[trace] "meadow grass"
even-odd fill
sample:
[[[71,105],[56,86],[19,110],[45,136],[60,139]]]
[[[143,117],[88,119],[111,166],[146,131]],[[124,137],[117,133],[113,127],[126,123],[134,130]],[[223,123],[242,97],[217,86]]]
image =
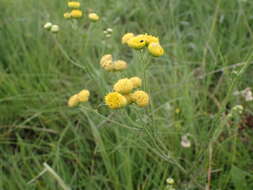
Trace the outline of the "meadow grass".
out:
[[[111,0],[86,0],[80,1],[83,10],[92,9],[101,16],[100,22],[90,23],[87,17],[75,23],[65,20],[63,14],[67,8],[66,1],[2,0],[0,8],[0,114],[0,149],[1,153],[0,164],[0,190],[33,189],[69,189],[161,190],[166,189],[166,179],[171,176],[175,181],[174,188],[178,190],[217,190],[229,189],[244,190],[253,190],[253,159],[252,103],[246,102],[241,98],[233,95],[234,91],[252,87],[253,33],[253,2],[249,0],[217,0],[211,1],[189,0],[137,0],[133,1]],[[112,90],[112,85],[120,78],[136,76],[143,76],[143,65],[147,62],[151,63],[145,73],[145,90],[150,93],[151,101],[150,106],[144,109],[133,106],[114,111],[103,105],[103,97]],[[166,52],[163,57],[153,58],[144,52],[139,52],[121,44],[121,36],[127,32],[149,33],[159,37]],[[129,68],[119,74],[109,73],[100,68],[99,60],[105,53],[111,53],[115,58],[127,60]],[[91,93],[90,101],[75,108],[67,107],[68,98],[84,88],[89,89]],[[243,113],[230,120],[226,116],[234,106],[242,103],[244,107]],[[49,21],[60,25],[60,32],[55,35],[45,30],[42,26]],[[190,133],[191,148],[181,147],[181,137]],[[109,27],[113,29],[112,38],[105,38],[102,31]],[[47,167],[52,168],[43,173],[39,178],[35,177]]]

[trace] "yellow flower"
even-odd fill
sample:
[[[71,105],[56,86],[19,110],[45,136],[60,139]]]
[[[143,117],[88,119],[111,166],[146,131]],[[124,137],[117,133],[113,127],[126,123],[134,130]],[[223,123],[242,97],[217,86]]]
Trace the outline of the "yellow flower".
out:
[[[64,18],[67,19],[71,18],[71,13],[67,13],[69,12],[65,13],[64,14]]]
[[[132,48],[139,49],[143,48],[146,44],[145,35],[137,35],[137,36],[130,38],[127,42],[128,46]]]
[[[117,92],[112,92],[108,94],[105,97],[105,103],[108,107],[112,109],[116,109],[126,106],[127,102],[127,100],[124,96]]]
[[[98,21],[99,20],[99,16],[95,13],[90,13],[88,16],[90,20],[94,21]]]
[[[72,96],[71,96],[68,101],[68,105],[69,107],[73,107],[77,105],[79,103],[79,99],[77,94],[76,94]]]
[[[127,64],[125,61],[121,60],[118,60],[114,62],[114,70],[119,71],[126,69],[128,65]]]
[[[182,111],[178,108],[176,108],[175,113],[178,114]]]
[[[128,40],[129,40],[134,37],[134,34],[132,33],[127,33],[124,35],[123,36],[121,40],[122,44],[127,44]]]
[[[123,95],[126,99],[127,100],[127,104],[130,104],[134,102],[133,98],[132,97],[132,93],[127,94]]]
[[[71,8],[79,8],[80,6],[80,2],[75,1],[72,1],[68,2],[68,7]]]
[[[147,106],[149,103],[149,96],[146,92],[139,90],[137,91],[135,91],[132,95],[132,97],[134,101],[138,106],[143,107]]]
[[[164,54],[164,50],[160,44],[159,43],[155,43],[153,42],[149,44],[148,47],[149,52],[154,56],[162,56]]]
[[[145,36],[146,42],[147,44],[154,43],[159,43],[159,38],[156,37],[151,35],[146,34]]]
[[[124,94],[127,94],[131,92],[133,89],[133,85],[131,81],[132,80],[130,80],[126,78],[118,80],[116,84],[115,83],[113,87],[114,91]]]
[[[72,10],[70,14],[72,15],[70,16],[74,18],[78,18],[82,17],[82,11],[80,10],[75,9],[77,10]]]
[[[104,61],[102,65],[101,66],[107,71],[113,71],[114,69],[114,65],[112,61],[108,60],[109,61]]]
[[[141,86],[142,84],[142,80],[138,77],[133,77],[131,78],[130,79],[131,83],[132,82],[134,88],[137,88]]]
[[[102,57],[100,60],[100,64],[102,67],[103,63],[104,63],[108,61],[112,61],[112,55],[110,54],[106,54],[103,56]]]
[[[87,102],[89,99],[90,92],[87,90],[85,89],[81,91],[78,93],[78,98],[80,102]]]

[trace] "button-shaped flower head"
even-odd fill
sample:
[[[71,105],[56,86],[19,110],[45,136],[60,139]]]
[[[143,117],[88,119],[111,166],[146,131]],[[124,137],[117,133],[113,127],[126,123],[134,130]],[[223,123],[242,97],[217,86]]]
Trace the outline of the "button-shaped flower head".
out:
[[[108,107],[112,109],[116,109],[121,108],[127,105],[127,100],[124,96],[117,92],[110,92],[112,93],[108,93],[105,97],[105,103]]]
[[[78,98],[80,102],[87,102],[89,100],[90,92],[87,90],[85,89],[81,91],[77,94],[78,96]]]
[[[81,10],[79,10],[75,9],[77,10],[72,10],[71,13],[70,13],[72,18],[81,18],[83,14]]]
[[[67,19],[71,18],[71,13],[67,12],[65,13],[63,14],[65,15],[63,15],[65,19]]]
[[[126,62],[122,60],[118,60],[113,62],[114,66],[114,70],[117,71],[119,71],[127,69],[127,65],[128,66]]]
[[[79,103],[79,99],[77,94],[76,94],[72,96],[71,96],[68,101],[68,105],[69,107],[73,107],[77,105]]]
[[[95,13],[90,13],[88,16],[91,21],[98,21],[99,20],[99,16]]]
[[[52,25],[51,30],[51,32],[55,33],[59,32],[59,26],[57,25]]]
[[[114,84],[113,89],[115,91],[123,94],[127,94],[131,92],[133,89],[133,83],[127,78],[123,78],[125,79],[121,79],[117,81],[118,82]]]
[[[128,40],[129,40],[134,37],[134,34],[132,33],[128,33],[124,34],[121,40],[122,44],[127,44]]]
[[[137,90],[139,91],[135,91],[132,95],[132,98],[136,104],[140,107],[144,107],[148,105],[149,103],[149,95],[145,92],[141,90]]]
[[[162,56],[164,54],[164,50],[160,44],[159,43],[155,43],[153,42],[148,45],[148,50],[150,53],[151,54],[154,56],[159,57],[157,56]]]
[[[130,79],[131,83],[132,82],[134,88],[138,88],[141,87],[142,83],[142,80],[138,77],[133,77],[131,78]]]
[[[68,7],[71,8],[79,8],[80,6],[80,2],[75,1],[72,1],[68,2]]]
[[[139,49],[143,48],[146,44],[145,35],[137,35],[137,36],[130,38],[127,42],[128,46],[132,48]]]

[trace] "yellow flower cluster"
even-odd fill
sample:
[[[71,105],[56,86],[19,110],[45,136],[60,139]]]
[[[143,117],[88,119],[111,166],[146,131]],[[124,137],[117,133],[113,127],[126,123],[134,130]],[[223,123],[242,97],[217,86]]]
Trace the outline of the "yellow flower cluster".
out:
[[[83,102],[87,102],[89,100],[90,92],[87,90],[85,89],[79,92],[79,93],[74,95],[70,97],[68,101],[68,105],[69,107],[73,107],[77,105],[79,104],[77,103]]]
[[[112,92],[108,93],[105,97],[105,102],[108,107],[112,109],[116,109],[124,107],[128,104],[135,103],[136,103],[136,105],[140,107],[144,107],[148,105],[149,103],[149,95],[145,92],[141,90],[137,90],[132,93],[133,89],[141,87],[142,83],[142,80],[138,77],[133,77],[129,79],[125,78],[121,79],[116,82],[113,87],[114,92]]]
[[[121,71],[127,69],[128,64],[124,61],[123,60],[119,60],[113,61],[112,55],[111,54],[107,54],[101,57],[103,58],[100,59],[100,63],[101,67],[105,69],[107,71]]]
[[[63,13],[65,14],[63,15],[65,19],[76,18],[81,18],[83,16],[83,12],[80,9],[80,2],[76,1],[72,1],[68,2],[68,7],[72,9],[70,12]],[[89,12],[88,17],[90,20],[95,22],[99,20],[99,16],[95,13],[90,13]]]
[[[83,16],[83,12],[79,9],[80,7],[80,2],[76,1],[72,1],[68,2],[68,7],[72,9],[70,12],[63,13],[65,14],[63,15],[65,19],[76,18],[81,18]]]
[[[162,46],[160,45],[159,38],[148,34],[142,34],[136,35],[132,33],[126,33],[122,38],[121,40],[122,44],[126,44],[130,47],[136,49],[141,49],[147,46],[148,48],[149,53],[154,56],[161,56],[164,54],[164,50]]]

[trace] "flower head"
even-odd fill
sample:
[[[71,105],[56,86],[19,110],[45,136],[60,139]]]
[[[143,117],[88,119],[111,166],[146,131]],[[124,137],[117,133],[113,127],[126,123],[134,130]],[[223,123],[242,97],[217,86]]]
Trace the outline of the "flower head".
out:
[[[116,82],[118,83],[115,83],[113,87],[114,91],[124,94],[126,94],[130,93],[133,89],[133,85],[131,81],[132,80],[127,79],[129,78],[123,78],[125,79],[121,79]]]
[[[103,65],[103,63],[108,61],[112,61],[112,55],[110,54],[105,54],[105,55],[101,57],[100,61],[100,65]]]
[[[175,183],[174,179],[170,177],[166,179],[167,184],[172,185]]]
[[[118,61],[114,61],[113,65],[114,63],[114,70],[119,71],[126,69],[128,65],[127,64],[125,61],[121,60],[116,60]]]
[[[130,79],[131,83],[132,82],[134,88],[137,88],[141,86],[142,84],[142,80],[138,77],[133,77],[131,78]]]
[[[99,20],[99,16],[95,13],[90,13],[88,16],[91,21],[98,21]]]
[[[131,38],[127,41],[128,46],[132,48],[139,49],[143,48],[146,44],[145,35],[139,35],[135,36]]]
[[[81,12],[83,11],[79,10],[75,9],[76,10],[72,10],[71,13],[70,13],[72,18],[81,18],[83,13]]]
[[[146,34],[145,37],[145,39],[147,44],[154,43],[159,43],[159,38],[151,35]]]
[[[114,109],[122,108],[122,107],[126,106],[127,102],[127,100],[124,96],[117,92],[110,92],[112,93],[108,93],[105,97],[105,103],[109,108]]]
[[[107,54],[101,57],[103,58],[100,59],[100,63],[101,67],[108,71],[112,71],[114,69],[114,65],[112,60],[112,56],[111,54]]]
[[[182,147],[187,148],[191,147],[191,142],[188,138],[188,135],[185,135],[181,137],[181,145]]]
[[[134,34],[132,33],[128,33],[124,34],[121,40],[122,44],[127,44],[128,40],[129,40],[134,37]]]
[[[68,7],[71,8],[79,8],[80,6],[80,2],[75,1],[72,1],[68,2]]]
[[[69,107],[73,107],[77,105],[79,102],[79,100],[78,95],[74,95],[70,97],[68,101],[68,105]]]
[[[46,22],[48,23],[44,24],[44,28],[48,30],[50,30],[52,26],[52,23],[50,22]]]
[[[149,52],[154,56],[162,56],[164,54],[164,50],[160,44],[159,43],[155,43],[153,42],[149,44],[148,47]]]
[[[130,104],[134,102],[133,98],[132,97],[132,93],[128,93],[130,94],[126,94],[122,95],[126,98],[127,102],[127,104]]]
[[[78,98],[80,102],[87,102],[89,99],[90,92],[87,90],[85,89],[81,91],[77,94],[78,96]]]
[[[51,28],[51,32],[55,33],[59,32],[59,26],[57,25],[52,25]]]
[[[149,103],[149,96],[146,92],[139,90],[137,91],[136,91],[132,94],[132,98],[136,104],[140,107],[144,107],[148,105]]]
[[[67,19],[71,18],[71,13],[67,12],[65,13],[63,14],[65,15],[63,15],[65,19]]]

